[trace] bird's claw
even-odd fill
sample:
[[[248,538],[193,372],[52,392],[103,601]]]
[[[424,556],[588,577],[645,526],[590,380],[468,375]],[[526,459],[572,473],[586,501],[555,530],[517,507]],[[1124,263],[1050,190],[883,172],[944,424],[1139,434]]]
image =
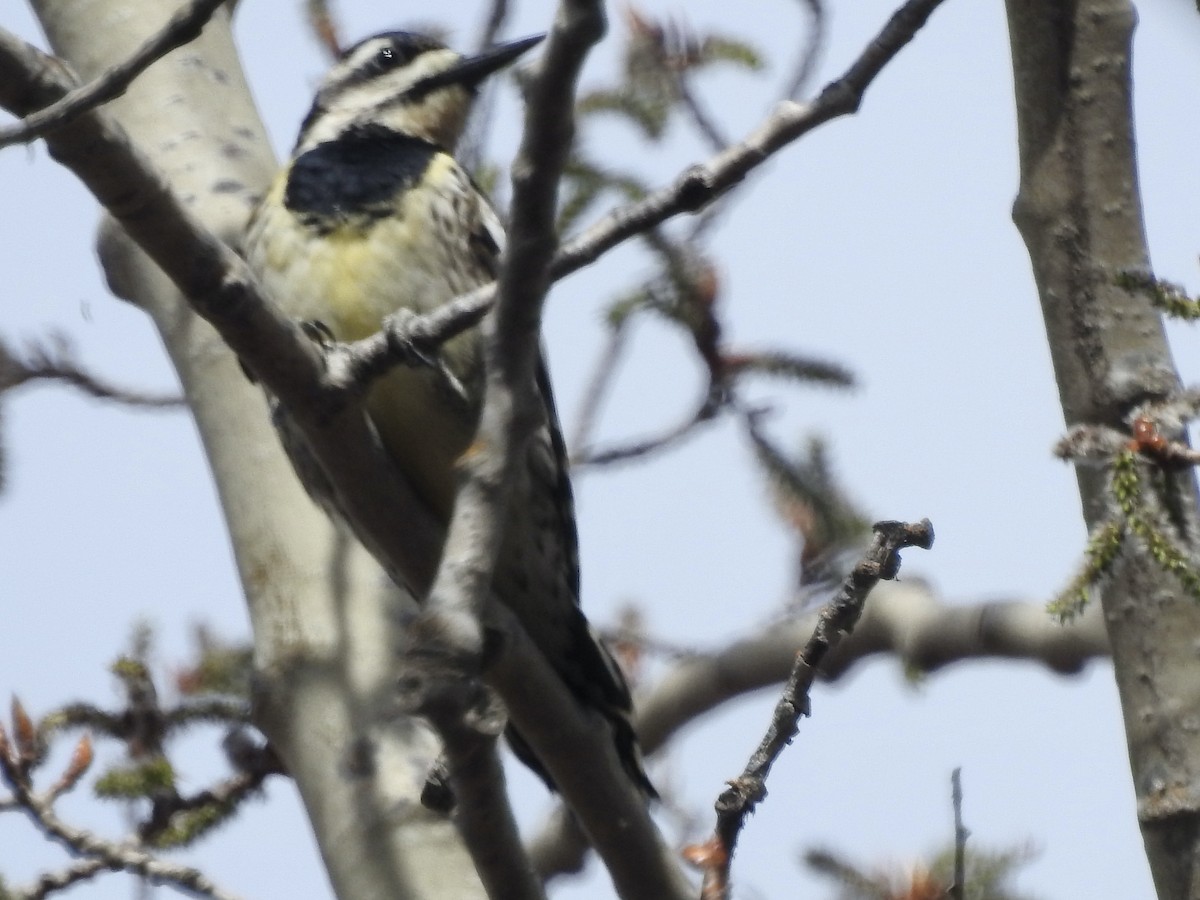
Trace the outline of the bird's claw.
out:
[[[327,349],[337,342],[332,330],[322,321],[316,319],[300,321],[299,326],[304,335],[323,349]]]
[[[406,365],[414,367],[421,366],[436,369],[440,366],[439,355],[436,349],[428,347],[420,328],[421,316],[412,310],[401,308],[389,315],[385,325],[385,332],[390,353]]]

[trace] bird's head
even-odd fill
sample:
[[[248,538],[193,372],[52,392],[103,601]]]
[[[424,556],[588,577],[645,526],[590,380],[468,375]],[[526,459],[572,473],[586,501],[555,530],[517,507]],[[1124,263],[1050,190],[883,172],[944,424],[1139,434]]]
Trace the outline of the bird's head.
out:
[[[462,133],[477,87],[485,78],[509,64],[544,38],[540,35],[503,44],[465,58],[432,37],[401,31],[380,34],[363,40],[346,51],[322,81],[311,108],[302,125],[296,147],[296,154],[333,139],[356,127],[377,126],[429,141],[451,152]]]

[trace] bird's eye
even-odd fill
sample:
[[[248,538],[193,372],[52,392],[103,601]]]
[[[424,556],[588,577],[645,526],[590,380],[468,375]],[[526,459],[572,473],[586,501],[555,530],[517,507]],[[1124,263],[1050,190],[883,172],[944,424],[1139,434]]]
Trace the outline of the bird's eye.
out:
[[[363,67],[363,72],[369,76],[386,72],[396,68],[405,62],[403,55],[394,45],[388,44],[381,47],[371,56],[367,60]]]

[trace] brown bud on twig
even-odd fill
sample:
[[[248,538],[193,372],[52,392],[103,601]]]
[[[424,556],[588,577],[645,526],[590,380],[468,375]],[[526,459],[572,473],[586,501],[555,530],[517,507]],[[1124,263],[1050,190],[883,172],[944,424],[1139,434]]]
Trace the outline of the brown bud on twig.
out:
[[[14,763],[26,771],[37,757],[37,733],[35,725],[18,698],[14,695],[11,705],[16,753]]]
[[[692,844],[684,847],[682,854],[685,860],[703,873],[701,900],[724,900],[728,895],[729,852],[720,837],[714,834],[709,840],[701,844]]]
[[[89,734],[85,733],[80,738],[75,747],[67,767],[59,779],[50,789],[50,795],[56,797],[73,789],[92,764],[94,760],[94,751],[92,741]]]

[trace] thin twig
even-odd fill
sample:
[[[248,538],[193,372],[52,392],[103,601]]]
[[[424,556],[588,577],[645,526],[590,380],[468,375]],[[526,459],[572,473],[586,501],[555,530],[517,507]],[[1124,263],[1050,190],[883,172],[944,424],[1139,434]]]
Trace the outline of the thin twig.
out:
[[[343,53],[341,30],[331,9],[329,0],[309,0],[306,4],[306,14],[312,33],[330,61],[336,60]]]
[[[765,782],[770,769],[797,732],[800,717],[809,714],[809,692],[823,659],[854,627],[861,615],[869,592],[881,579],[892,580],[900,569],[900,549],[916,546],[928,549],[933,543],[933,526],[927,519],[915,524],[890,521],[876,523],[873,543],[844,581],[838,594],[823,609],[811,638],[797,657],[791,675],[777,704],[768,730],[740,776],[730,782],[716,802],[717,824],[712,838],[703,845],[691,849],[690,858],[704,869],[703,900],[722,900],[729,896],[729,875],[734,848],[745,821],[766,794]]]
[[[220,888],[198,869],[156,857],[135,844],[108,841],[87,830],[69,826],[58,817],[50,803],[33,792],[28,784],[15,773],[7,758],[0,758],[0,770],[12,791],[13,798],[45,835],[84,860],[61,872],[48,874],[28,889],[12,891],[16,897],[41,897],[104,871],[123,871],[168,884],[188,893],[218,900],[237,900],[236,896]]]
[[[508,0],[492,0],[488,12],[475,43],[476,53],[493,46],[504,27],[510,11]]]
[[[0,341],[0,392],[37,380],[52,380],[66,383],[97,399],[109,400],[136,407],[155,408],[179,408],[185,406],[185,399],[178,395],[151,394],[118,387],[108,383],[87,371],[73,359],[70,347],[61,337],[53,339],[54,350],[37,345],[30,348],[25,359],[20,359]]]
[[[689,74],[686,70],[680,70],[676,76],[676,82],[680,97],[693,123],[704,138],[713,152],[720,153],[728,147],[730,142],[694,92]]]
[[[825,40],[826,28],[826,17],[823,0],[798,0],[810,13],[807,40],[802,48],[793,74],[782,95],[784,99],[797,100],[815,72]]]
[[[773,154],[815,128],[838,117],[856,112],[870,83],[919,30],[943,0],[907,0],[843,75],[827,85],[811,104],[782,101],[763,125],[742,141],[707,162],[690,167],[677,178],[674,184],[613,212],[563,246],[551,269],[557,278],[592,262],[617,244],[677,214],[696,211],[733,186]]]
[[[703,402],[689,415],[676,424],[657,435],[594,451],[586,450],[572,457],[572,468],[581,469],[610,465],[646,457],[675,445],[692,434],[697,427],[714,419],[725,405],[713,397],[711,390]]]
[[[0,131],[0,148],[16,143],[29,143],[80,114],[122,95],[136,77],[169,52],[197,38],[203,27],[225,0],[193,0],[190,4],[176,12],[160,31],[144,43],[126,60],[107,69],[93,80],[72,90],[56,102],[25,117],[21,122]]]
[[[154,799],[149,817],[138,825],[139,836],[143,841],[160,846],[175,846],[191,842],[192,835],[183,835],[178,838],[169,834],[173,825],[178,825],[179,820],[175,820],[175,815],[205,809],[231,808],[260,788],[269,773],[263,771],[254,773],[238,773],[217,783],[213,787],[185,796],[173,791],[164,792],[162,797]]]
[[[961,767],[956,767],[952,773],[952,800],[955,826],[954,849],[954,880],[947,893],[954,900],[965,900],[966,864],[966,841],[971,834],[964,824],[962,812],[963,795],[961,781]]]
[[[446,386],[465,403],[467,399],[466,390],[439,354],[439,349],[445,342],[477,325],[484,317],[490,307],[474,307],[460,314],[457,305],[452,302],[422,316],[403,309],[387,317],[382,329],[366,338],[347,344],[331,344],[326,346],[327,385],[332,389],[356,396],[398,364],[414,367],[427,366],[436,370]]]
[[[185,701],[164,711],[165,725],[168,731],[178,730],[182,727],[198,722],[230,725],[250,722],[250,704],[243,698],[234,696],[209,695]]]
[[[891,900],[894,895],[890,885],[880,883],[885,879],[867,874],[837,853],[823,848],[813,848],[804,853],[803,860],[813,871],[831,879],[853,896],[884,900]]]
[[[595,426],[601,405],[613,381],[618,362],[627,344],[631,332],[629,316],[624,316],[614,321],[608,331],[606,343],[594,367],[583,394],[577,419],[568,446],[571,459],[579,456],[587,443]]]
[[[455,156],[467,172],[476,173],[484,163],[491,125],[496,107],[496,101],[499,79],[492,79],[483,86],[482,94],[472,106],[465,136],[460,142]],[[482,52],[495,44],[507,21],[509,10],[508,0],[493,0],[474,44],[477,52]]]
[[[44,873],[39,876],[34,884],[26,888],[10,889],[10,896],[24,900],[39,900],[55,892],[63,890],[80,882],[88,880],[103,872],[111,871],[105,862],[97,858],[91,857],[74,861],[69,865],[57,871]]]

